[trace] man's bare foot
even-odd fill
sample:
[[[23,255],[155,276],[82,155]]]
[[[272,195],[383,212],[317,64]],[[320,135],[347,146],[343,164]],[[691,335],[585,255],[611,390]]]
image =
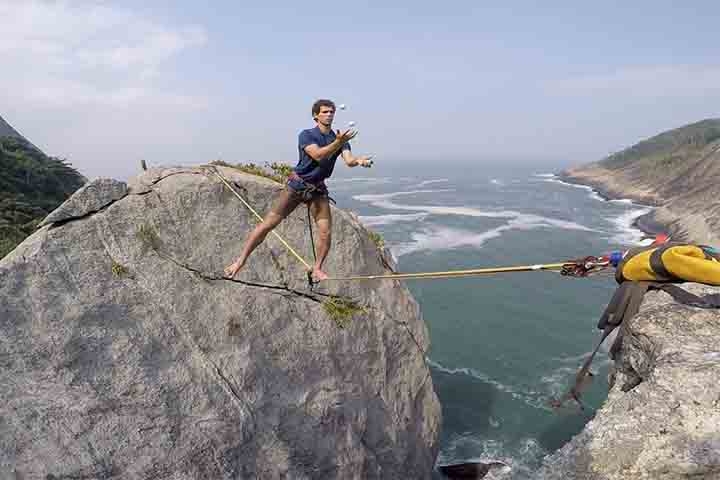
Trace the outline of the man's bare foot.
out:
[[[328,275],[319,268],[315,267],[312,272],[313,279],[317,282],[329,279]]]
[[[233,279],[234,277],[240,269],[244,266],[244,262],[240,262],[240,258],[233,263],[225,268],[224,271],[225,278]]]

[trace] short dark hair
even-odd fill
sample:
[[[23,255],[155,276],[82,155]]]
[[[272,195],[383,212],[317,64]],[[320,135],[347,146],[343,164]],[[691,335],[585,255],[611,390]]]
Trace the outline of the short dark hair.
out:
[[[312,107],[312,114],[313,118],[320,113],[321,107],[331,107],[334,111],[336,108],[335,103],[328,99],[320,99],[315,101]]]

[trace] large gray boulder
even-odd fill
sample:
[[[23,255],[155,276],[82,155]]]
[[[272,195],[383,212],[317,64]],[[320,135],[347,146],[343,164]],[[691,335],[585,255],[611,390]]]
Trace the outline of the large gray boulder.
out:
[[[647,293],[639,313],[625,327],[621,350],[616,358],[613,384],[606,402],[581,433],[557,452],[545,460],[545,466],[536,477],[547,480],[629,480],[720,479],[720,311],[703,309],[676,303],[666,292]],[[685,283],[682,287],[700,296],[720,293],[720,288]],[[624,393],[623,387],[630,388],[639,382],[637,386]]]
[[[327,284],[310,291],[301,265],[272,236],[257,250],[235,282],[221,278],[223,267],[232,261],[255,222],[244,206],[214,177],[201,168],[146,172],[131,181],[128,193],[94,213],[79,214],[42,227],[0,262],[0,478],[35,479],[85,478],[150,479],[429,479],[438,448],[440,409],[424,359],[430,341],[417,304],[402,283],[393,280]],[[334,207],[334,245],[326,267],[334,275],[384,273],[385,265],[367,230],[350,215]],[[222,173],[237,184],[244,197],[262,213],[268,210],[280,184],[223,167]],[[304,256],[312,259],[304,209],[299,209],[277,229]],[[357,303],[353,316],[333,318],[326,307],[328,295],[340,295]]]

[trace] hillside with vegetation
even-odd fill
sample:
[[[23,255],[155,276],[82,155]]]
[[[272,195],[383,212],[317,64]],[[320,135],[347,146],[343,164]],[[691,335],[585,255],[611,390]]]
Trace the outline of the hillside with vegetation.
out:
[[[33,232],[42,219],[63,202],[76,190],[85,183],[86,179],[64,159],[47,156],[20,135],[0,117],[0,133],[5,135],[0,137],[0,259],[10,252],[26,237]]]
[[[665,132],[609,156],[600,161],[563,171],[560,176],[566,180],[592,186],[605,196],[615,198],[628,198],[659,207],[651,213],[650,219],[665,225],[676,238],[697,242],[720,243],[720,119],[707,119]]]

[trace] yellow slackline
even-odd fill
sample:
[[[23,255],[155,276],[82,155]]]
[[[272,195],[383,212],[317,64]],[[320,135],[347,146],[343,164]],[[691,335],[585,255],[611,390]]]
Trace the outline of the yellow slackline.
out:
[[[216,168],[212,166],[211,170],[238,199],[251,211],[261,223],[264,219],[256,212],[248,202],[244,200],[222,175],[218,172]],[[309,263],[304,260],[278,233],[273,230],[271,233],[287,248],[289,252],[303,264],[308,270],[313,270]]]
[[[521,266],[486,268],[477,269],[431,272],[405,273],[361,276],[337,277],[330,277],[324,281],[347,281],[364,280],[387,279],[411,279],[434,278],[448,278],[509,272],[534,271],[539,271],[546,270],[553,271],[562,269],[568,262],[558,263]]]

